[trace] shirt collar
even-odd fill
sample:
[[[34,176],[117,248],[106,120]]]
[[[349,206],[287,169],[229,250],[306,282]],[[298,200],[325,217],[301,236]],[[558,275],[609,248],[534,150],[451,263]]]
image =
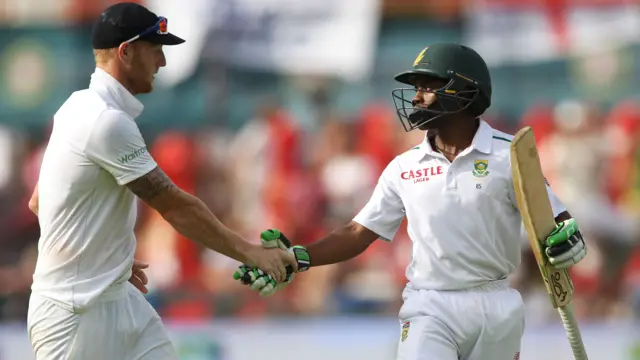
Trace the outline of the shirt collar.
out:
[[[117,80],[105,71],[97,67],[91,76],[91,80],[89,88],[94,90],[106,96],[115,102],[119,108],[129,115],[132,119],[136,119],[140,115],[144,108],[144,105],[132,94]]]
[[[472,142],[470,151],[476,150],[487,155],[491,153],[493,138],[493,128],[487,123],[484,120],[480,119],[480,123]],[[443,157],[441,153],[434,151],[428,138],[428,133],[425,132],[424,140],[419,147],[420,151],[420,160],[424,159],[425,156]]]

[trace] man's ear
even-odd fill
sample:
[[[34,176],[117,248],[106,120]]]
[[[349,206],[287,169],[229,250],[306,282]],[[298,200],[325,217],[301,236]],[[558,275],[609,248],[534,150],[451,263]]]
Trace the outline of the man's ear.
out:
[[[118,48],[118,58],[126,64],[130,64],[134,50],[132,44],[128,43],[122,43]]]

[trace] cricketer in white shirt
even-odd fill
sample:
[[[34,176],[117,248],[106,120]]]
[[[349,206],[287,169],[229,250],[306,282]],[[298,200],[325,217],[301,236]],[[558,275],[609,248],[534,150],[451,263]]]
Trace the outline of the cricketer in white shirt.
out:
[[[100,68],[96,68],[88,89],[73,93],[54,116],[53,130],[43,158],[37,190],[37,209],[41,230],[28,314],[28,331],[37,360],[77,359],[112,360],[145,359],[176,360],[177,356],[159,316],[137,288],[127,280],[131,277],[136,245],[134,232],[137,210],[136,195],[157,211],[181,234],[215,251],[239,261],[256,263],[267,272],[284,277],[286,264],[296,265],[295,259],[285,251],[269,249],[246,241],[220,223],[200,200],[176,187],[153,160],[134,120],[144,107],[120,82]]]
[[[455,43],[439,43],[424,48],[414,60],[412,69],[397,75],[395,80],[410,86],[391,91],[397,113],[406,131],[421,129],[426,134],[422,144],[396,157],[384,170],[369,201],[350,223],[333,231],[321,239],[306,246],[294,245],[281,233],[272,229],[261,234],[264,247],[289,247],[298,261],[298,272],[309,268],[346,261],[362,253],[377,238],[392,241],[405,216],[412,245],[411,258],[406,271],[408,282],[403,293],[404,303],[399,313],[401,329],[396,360],[459,360],[518,359],[524,327],[524,306],[520,294],[509,286],[507,278],[519,265],[522,246],[521,229],[522,220],[517,204],[510,165],[510,135],[494,130],[480,117],[491,104],[491,80],[487,65],[474,49]],[[546,238],[545,254],[552,265],[559,268],[568,268],[583,259],[586,254],[586,246],[574,220],[551,190],[546,187],[558,227]],[[283,287],[249,267],[241,266],[233,276],[265,295]]]
[[[141,293],[129,283],[136,245],[134,230],[137,212],[136,196],[124,185],[148,173],[157,167],[134,120],[143,111],[143,105],[116,80],[98,67],[92,76],[89,88],[73,93],[55,115],[53,128],[41,167],[38,186],[38,215],[41,231],[28,318],[29,332],[37,357],[65,359],[71,348],[70,342],[43,341],[52,331],[73,336],[86,341],[104,342],[113,348],[140,352],[156,348],[157,353],[171,354],[173,349],[159,317]],[[101,330],[107,328],[120,328],[123,336],[145,333],[138,350],[133,350],[121,345],[114,333]],[[82,351],[99,352],[100,348],[95,345],[89,348],[75,347],[74,356],[90,356]],[[123,353],[122,359],[129,358],[129,353]],[[118,303],[128,301],[128,307]]]
[[[398,359],[422,359],[418,352],[428,350],[435,358],[450,359],[451,348],[468,347],[459,350],[467,359],[512,358],[519,354],[521,337],[524,330],[524,306],[520,293],[508,286],[507,278],[520,264],[522,247],[521,236],[521,219],[514,191],[510,160],[510,143],[512,136],[493,129],[480,119],[480,125],[470,147],[463,151],[451,162],[439,152],[433,150],[426,136],[422,144],[396,157],[383,172],[370,200],[355,217],[355,221],[389,241],[393,239],[404,217],[407,218],[408,233],[413,243],[411,260],[406,270],[407,284],[403,294],[404,303],[399,314],[402,328]],[[554,217],[566,211],[564,206],[547,186]],[[422,344],[422,333],[430,334],[428,344]],[[441,326],[442,322],[451,330],[444,330]]]
[[[266,249],[243,239],[220,222],[201,200],[177,187],[156,164],[149,153],[135,121],[144,107],[133,95],[152,92],[155,73],[167,64],[162,46],[182,44],[184,40],[168,32],[166,18],[155,14],[140,4],[121,1],[107,8],[94,22],[92,41],[96,66],[89,88],[73,93],[55,114],[52,133],[41,164],[40,179],[29,206],[39,217],[41,233],[27,320],[28,333],[37,360],[174,360],[178,358],[159,316],[130,280],[136,246],[134,227],[136,220],[136,196],[156,211],[180,234],[208,248],[241,262],[248,262],[281,280],[285,280],[287,263],[295,270],[297,263],[292,255],[282,250]]]
[[[153,170],[157,165],[148,152],[145,142],[134,120],[143,111],[143,105],[106,72],[96,68],[89,89],[74,93],[55,115],[53,130],[43,160],[39,180],[39,219],[41,230],[38,259],[32,288],[34,292],[55,300],[73,310],[86,308],[112,284],[127,282],[130,276],[136,244],[133,232],[137,214],[136,197],[125,185]]]
[[[512,359],[520,353],[520,342],[524,329],[524,304],[519,292],[510,287],[507,278],[520,265],[522,248],[521,218],[514,191],[510,160],[510,143],[512,136],[496,130],[483,120],[479,120],[479,125],[471,144],[450,162],[441,152],[434,151],[427,135],[421,144],[395,158],[382,173],[370,199],[349,225],[335,230],[325,238],[307,246],[311,266],[316,266],[347,260],[364,251],[370,242],[378,238],[391,242],[406,216],[408,233],[413,245],[410,262],[406,269],[407,284],[403,293],[404,303],[399,314],[402,327],[397,360],[436,359]],[[255,271],[242,267],[235,273],[238,280],[249,273],[250,278],[243,281],[266,296],[272,291]],[[566,212],[566,208],[547,186],[549,197],[555,217]],[[293,251],[305,254],[304,248],[293,247]],[[263,234],[263,240],[268,246],[269,234]]]
[[[28,332],[37,360],[77,359],[112,360],[144,359],[177,360],[177,355],[159,316],[140,291],[130,281],[136,246],[134,231],[137,212],[136,195],[160,213],[177,231],[211,249],[239,261],[257,262],[270,273],[272,266],[284,273],[285,263],[295,264],[295,259],[286,252],[270,250],[244,240],[221,224],[201,201],[177,188],[158,166],[149,153],[135,121],[143,109],[143,104],[117,80],[100,68],[96,68],[88,89],[73,93],[54,116],[54,126],[43,159],[37,189],[37,210],[41,231],[28,314]]]

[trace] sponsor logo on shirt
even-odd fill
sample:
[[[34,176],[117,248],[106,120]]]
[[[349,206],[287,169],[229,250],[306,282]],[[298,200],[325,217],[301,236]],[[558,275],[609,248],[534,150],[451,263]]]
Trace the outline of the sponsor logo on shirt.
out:
[[[147,152],[147,147],[143,147],[138,149],[131,153],[127,154],[123,156],[118,159],[118,162],[122,164],[127,164],[132,161],[141,156]]]
[[[401,179],[406,180],[411,180],[415,183],[424,182],[429,180],[431,176],[441,175],[443,172],[442,166],[434,166],[426,168],[421,169],[406,171],[401,173]]]

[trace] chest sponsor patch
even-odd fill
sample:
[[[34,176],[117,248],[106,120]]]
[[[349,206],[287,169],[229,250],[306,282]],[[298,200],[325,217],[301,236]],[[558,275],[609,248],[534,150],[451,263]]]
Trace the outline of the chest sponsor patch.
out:
[[[429,181],[430,177],[441,175],[443,174],[443,166],[433,166],[431,167],[427,167],[425,168],[406,171],[401,173],[401,179],[404,181],[411,181],[414,183]]]

